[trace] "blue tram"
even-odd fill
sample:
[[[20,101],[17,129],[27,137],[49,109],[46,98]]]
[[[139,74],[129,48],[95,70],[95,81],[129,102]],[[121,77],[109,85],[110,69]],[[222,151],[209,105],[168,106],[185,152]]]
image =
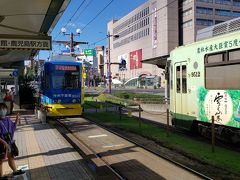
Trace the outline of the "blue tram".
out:
[[[83,111],[84,95],[84,86],[82,86],[83,80],[83,76],[84,68],[82,63],[73,61],[65,60],[55,60],[53,61],[45,62],[44,69],[41,74],[41,82],[40,99],[41,107],[47,108],[47,116],[53,117],[57,117],[76,116],[82,115]]]

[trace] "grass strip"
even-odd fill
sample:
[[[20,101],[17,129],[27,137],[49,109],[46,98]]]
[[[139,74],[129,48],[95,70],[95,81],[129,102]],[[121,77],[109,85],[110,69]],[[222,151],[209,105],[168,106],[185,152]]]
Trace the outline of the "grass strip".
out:
[[[89,97],[85,97],[84,100],[84,108],[87,109],[95,108],[100,109],[107,107],[105,106],[110,107],[114,107],[110,104],[106,104],[105,102],[101,101],[97,98]]]
[[[140,135],[155,141],[170,149],[174,149],[187,155],[194,158],[212,165],[223,168],[238,174],[240,172],[240,168],[239,164],[240,160],[240,153],[219,147],[215,147],[215,153],[211,153],[211,145],[203,142],[195,141],[194,140],[171,132],[169,137],[166,136],[167,132],[164,130],[152,125],[142,122],[140,129],[139,125],[139,121],[134,118],[126,117],[128,116],[123,116],[121,120],[119,120],[119,116],[115,113],[105,112],[99,113],[85,113],[84,116],[89,119],[98,123],[111,127],[115,127],[123,129]]]
[[[142,103],[148,103],[159,104],[164,103],[164,96],[156,94],[142,93],[127,92],[123,91],[117,91],[119,92],[115,92],[114,91],[113,96],[115,96],[122,99],[135,100],[140,101]]]

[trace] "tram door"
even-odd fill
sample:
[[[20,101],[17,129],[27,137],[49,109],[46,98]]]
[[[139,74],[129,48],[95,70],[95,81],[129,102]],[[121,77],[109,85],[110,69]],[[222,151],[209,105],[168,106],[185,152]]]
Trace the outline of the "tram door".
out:
[[[183,61],[185,62],[177,63],[176,63],[174,67],[175,67],[175,83],[176,81],[175,88],[175,113],[178,114],[186,114],[187,112],[187,62]]]

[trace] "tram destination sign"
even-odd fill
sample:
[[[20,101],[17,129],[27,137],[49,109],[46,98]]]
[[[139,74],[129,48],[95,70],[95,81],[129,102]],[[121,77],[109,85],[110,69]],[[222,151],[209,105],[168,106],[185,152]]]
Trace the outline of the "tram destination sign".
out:
[[[51,50],[52,48],[51,36],[47,36],[41,35],[37,36],[19,35],[12,35],[0,34],[0,49],[26,50],[32,50],[30,49],[39,50]]]

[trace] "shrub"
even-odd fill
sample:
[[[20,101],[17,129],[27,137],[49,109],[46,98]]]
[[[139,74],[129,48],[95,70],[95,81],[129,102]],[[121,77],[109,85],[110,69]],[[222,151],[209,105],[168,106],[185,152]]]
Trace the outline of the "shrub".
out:
[[[32,87],[30,83],[33,80],[27,76],[23,76],[19,78],[19,83],[20,81],[19,88],[20,103],[21,105],[24,104],[33,104],[33,105],[35,104],[35,100],[34,95],[36,92],[36,90]]]

